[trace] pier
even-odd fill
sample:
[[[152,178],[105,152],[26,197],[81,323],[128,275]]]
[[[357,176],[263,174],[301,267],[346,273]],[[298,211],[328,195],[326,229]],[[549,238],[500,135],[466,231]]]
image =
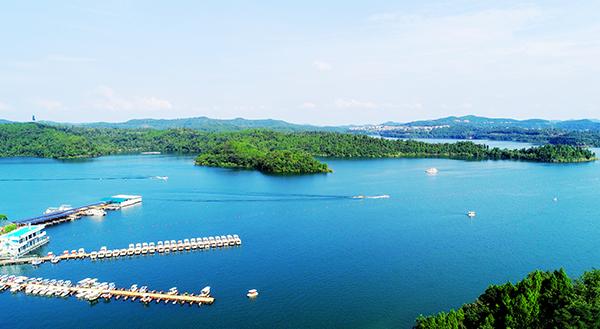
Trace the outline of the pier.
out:
[[[230,235],[214,236],[199,238],[194,238],[179,240],[169,240],[146,243],[129,244],[129,248],[113,249],[109,249],[105,247],[101,247],[98,251],[87,252],[82,248],[70,251],[66,250],[61,254],[56,254],[49,252],[46,256],[38,257],[28,257],[0,260],[0,266],[6,266],[24,264],[31,264],[37,266],[48,261],[54,264],[61,262],[61,261],[91,259],[89,260],[120,258],[125,258],[133,256],[163,254],[174,254],[178,252],[204,250],[228,247],[240,246],[242,243],[241,238],[236,234]]]
[[[123,207],[134,205],[142,202],[142,197],[135,195],[122,195],[122,194],[103,199],[99,202],[65,210],[50,213],[39,216],[13,221],[17,226],[34,225],[38,225],[42,224],[46,226],[53,225],[69,221],[78,219],[84,216],[89,216],[88,212],[96,210],[103,212],[107,210],[117,210]]]
[[[11,276],[4,275],[0,277],[0,291],[10,290],[13,293],[24,292],[30,295],[67,298],[73,296],[93,303],[100,299],[107,301],[112,299],[125,301],[127,300],[134,301],[138,300],[143,303],[148,304],[152,302],[158,303],[162,302],[166,304],[177,304],[200,305],[204,304],[209,305],[214,303],[215,298],[210,295],[210,287],[205,287],[199,294],[179,293],[176,288],[171,288],[168,292],[154,290],[150,291],[147,287],[143,286],[139,288],[134,284],[129,289],[121,288],[117,288],[114,283],[104,282],[100,283],[95,279],[86,278],[73,285],[69,280],[52,280],[40,278],[30,278],[22,276],[17,277],[13,275]]]

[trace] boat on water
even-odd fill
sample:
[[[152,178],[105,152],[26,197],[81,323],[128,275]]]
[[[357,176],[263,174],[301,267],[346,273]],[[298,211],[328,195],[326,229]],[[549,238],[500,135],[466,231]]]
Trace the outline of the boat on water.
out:
[[[155,176],[154,178],[159,180],[168,181],[169,177],[167,176]]]
[[[161,153],[162,152],[154,151],[148,151],[146,152],[141,152],[142,155],[160,155]]]
[[[428,168],[425,172],[429,175],[436,175],[440,172],[439,171],[437,168],[431,167],[433,168]]]
[[[474,211],[468,211],[467,214],[468,217],[472,218],[476,216],[476,212]]]
[[[258,291],[255,289],[250,289],[247,294],[247,297],[250,298],[254,298],[258,296]]]
[[[60,258],[56,256],[55,256],[51,258],[51,263],[53,264],[57,264],[60,260]]]
[[[390,198],[390,196],[386,194],[382,195],[377,195],[373,196],[361,195],[354,196],[351,198],[356,199],[386,199]]]
[[[43,214],[45,215],[49,215],[50,214],[71,210],[74,208],[70,205],[62,205],[58,207],[50,207],[45,210]]]
[[[207,286],[205,287],[201,290],[200,295],[202,297],[206,297],[210,296],[211,288],[210,286]]]
[[[38,266],[43,263],[43,260],[37,258],[33,260],[32,259],[31,264],[34,266]]]
[[[85,216],[89,216],[98,217],[106,216],[106,211],[102,210],[103,209],[92,208],[87,210],[84,213]]]

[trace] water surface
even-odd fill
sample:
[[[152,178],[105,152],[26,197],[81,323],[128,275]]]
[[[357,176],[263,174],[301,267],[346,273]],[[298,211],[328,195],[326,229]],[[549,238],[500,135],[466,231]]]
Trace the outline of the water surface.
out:
[[[560,165],[503,161],[470,161],[426,159],[328,160],[334,174],[293,177],[271,176],[253,172],[193,166],[193,157],[163,156],[116,156],[73,162],[38,159],[0,159],[0,212],[14,219],[38,215],[50,206],[87,204],[117,193],[140,194],[144,197],[143,205],[111,213],[103,219],[86,218],[46,229],[52,241],[40,251],[60,252],[65,249],[125,248],[129,243],[238,233],[244,241],[243,247],[218,250],[114,260],[62,262],[56,265],[0,267],[0,273],[73,280],[91,276],[126,287],[136,282],[162,291],[176,285],[181,291],[198,291],[207,284],[212,286],[216,304],[202,308],[153,304],[146,308],[138,303],[115,301],[93,305],[71,298],[67,300],[1,293],[0,306],[6,316],[0,317],[0,328],[63,327],[117,328],[194,327],[204,324],[217,328],[408,328],[419,313],[427,314],[456,307],[477,297],[488,284],[520,279],[531,270],[565,268],[571,276],[600,265],[600,210],[596,204],[600,194],[600,163]],[[358,200],[351,196],[389,194],[391,198]],[[246,290],[256,287],[261,295],[252,302],[245,297]],[[441,172],[436,176],[427,176],[423,170],[436,166]],[[464,215],[470,209],[478,212],[473,220]],[[168,182],[149,178],[154,176],[169,176]]]

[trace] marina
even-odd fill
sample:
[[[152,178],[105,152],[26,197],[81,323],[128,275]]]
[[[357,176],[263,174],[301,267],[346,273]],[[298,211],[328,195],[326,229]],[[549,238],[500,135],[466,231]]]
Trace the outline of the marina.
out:
[[[88,259],[92,260],[116,258],[124,258],[128,256],[132,256],[162,254],[169,254],[178,252],[213,249],[219,248],[240,246],[242,242],[241,238],[235,233],[226,235],[184,239],[182,240],[168,240],[155,242],[132,243],[126,248],[109,249],[103,245],[99,250],[87,252],[82,248],[75,250],[65,250],[60,254],[56,254],[49,252],[46,256],[38,257],[29,257],[0,260],[0,266],[6,266],[24,264],[30,264],[38,266],[46,262],[56,264],[62,261]]]
[[[7,290],[14,294],[20,292],[30,295],[51,297],[66,298],[73,296],[79,299],[94,303],[101,299],[105,301],[115,300],[130,301],[138,301],[145,304],[155,303],[191,305],[213,304],[215,299],[210,294],[210,287],[205,287],[198,294],[190,293],[179,293],[176,287],[171,288],[167,291],[150,290],[145,285],[138,288],[138,284],[134,284],[128,289],[116,287],[115,283],[101,282],[94,278],[86,278],[74,284],[68,280],[62,280],[38,278],[31,278],[23,276],[7,275],[2,275],[0,278],[0,293]]]
[[[121,194],[106,198],[98,202],[74,208],[65,205],[55,208],[51,207],[46,210],[43,215],[29,218],[12,221],[18,226],[35,225],[54,225],[78,219],[85,216],[103,216],[106,214],[106,210],[118,210],[122,208],[138,204],[142,202],[142,197],[137,195],[128,195]]]

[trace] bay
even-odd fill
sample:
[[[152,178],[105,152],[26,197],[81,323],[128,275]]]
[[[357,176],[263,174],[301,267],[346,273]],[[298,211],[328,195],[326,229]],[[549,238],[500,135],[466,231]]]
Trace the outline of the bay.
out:
[[[14,219],[38,215],[50,206],[87,204],[117,193],[142,194],[144,204],[112,213],[101,219],[88,218],[47,228],[51,241],[39,253],[76,249],[124,248],[133,243],[239,233],[243,246],[219,250],[97,261],[73,261],[34,268],[28,265],[0,268],[0,273],[73,280],[94,277],[126,287],[134,283],[163,291],[175,285],[182,291],[196,292],[210,284],[217,302],[211,306],[195,307],[110,301],[93,305],[74,299],[43,298],[5,292],[0,295],[0,308],[6,313],[0,320],[1,328],[61,327],[118,328],[184,327],[247,328],[266,327],[289,328],[409,328],[418,314],[437,313],[473,300],[490,284],[518,280],[534,269],[552,270],[562,267],[573,277],[600,264],[600,210],[596,204],[600,193],[600,163],[550,164],[504,161],[468,161],[437,159],[396,159],[342,160],[326,159],[334,174],[303,176],[270,176],[255,172],[193,166],[193,157],[162,155],[127,155],[76,161],[20,158],[0,159],[0,212]],[[248,300],[244,293],[254,287],[261,293],[257,300]],[[353,199],[358,195],[386,195],[390,199]],[[440,169],[437,176],[427,176],[424,171],[431,166]],[[474,220],[465,216],[467,210],[478,211]],[[154,176],[169,176],[166,182]]]

